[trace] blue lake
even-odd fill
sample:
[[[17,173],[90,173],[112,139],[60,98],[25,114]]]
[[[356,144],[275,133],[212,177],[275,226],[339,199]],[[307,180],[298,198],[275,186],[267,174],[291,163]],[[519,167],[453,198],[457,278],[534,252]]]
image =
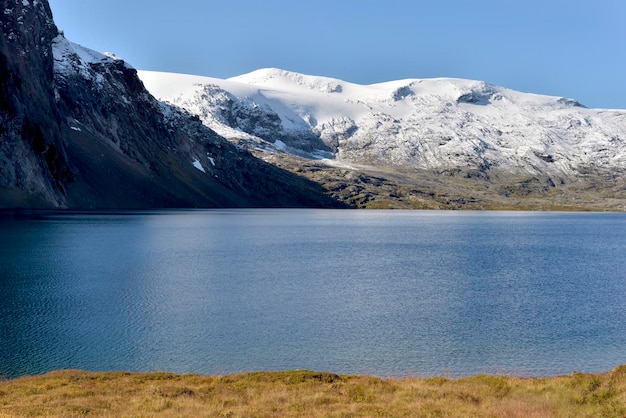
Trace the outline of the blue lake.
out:
[[[460,212],[334,210],[212,210],[147,212],[3,214],[0,218],[0,378],[64,369],[192,372],[206,375],[255,370],[309,369],[342,373],[364,373],[382,376],[460,376],[483,373],[541,376],[609,370],[626,362],[626,214],[612,213]]]

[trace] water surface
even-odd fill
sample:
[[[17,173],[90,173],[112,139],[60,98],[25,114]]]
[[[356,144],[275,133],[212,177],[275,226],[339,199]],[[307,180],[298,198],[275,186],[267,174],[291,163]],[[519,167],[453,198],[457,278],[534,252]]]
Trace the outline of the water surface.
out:
[[[111,213],[37,213],[0,216],[0,376],[10,377],[66,368],[93,370],[167,371],[218,374],[252,370],[306,369],[391,376],[459,376],[480,373],[507,373],[542,376],[582,371],[600,372],[626,362],[626,216],[622,214],[561,213],[298,210],[215,210]]]

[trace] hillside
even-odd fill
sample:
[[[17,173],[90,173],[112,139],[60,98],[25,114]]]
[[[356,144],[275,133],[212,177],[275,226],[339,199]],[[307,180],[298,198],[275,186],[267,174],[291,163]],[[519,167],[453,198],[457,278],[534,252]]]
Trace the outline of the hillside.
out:
[[[626,110],[589,109],[572,99],[523,93],[477,81],[456,79],[409,79],[371,85],[359,85],[335,79],[300,74],[277,69],[264,69],[226,80],[186,75],[140,71],[139,76],[154,95],[199,117],[205,124],[233,142],[243,145],[265,160],[306,176],[324,185],[335,196],[356,206],[429,207],[506,207],[619,208],[625,196],[623,175],[626,164]]]

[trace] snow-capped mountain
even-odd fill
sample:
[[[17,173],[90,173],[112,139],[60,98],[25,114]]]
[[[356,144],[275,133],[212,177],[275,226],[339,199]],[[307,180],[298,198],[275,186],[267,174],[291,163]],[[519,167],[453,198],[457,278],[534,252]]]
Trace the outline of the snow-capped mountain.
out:
[[[556,178],[577,176],[598,170],[622,172],[626,165],[626,110],[589,109],[571,99],[518,92],[479,81],[446,78],[401,80],[371,85],[359,85],[336,79],[306,75],[275,69],[263,69],[226,80],[178,74],[139,71],[139,75],[148,90],[157,97],[197,115],[205,124],[225,137],[245,143],[252,147],[285,151],[309,157],[334,159],[334,164],[357,164],[425,169],[443,172],[459,168],[487,173],[514,173],[524,175],[545,175]]]
[[[574,100],[521,93],[476,81],[452,79],[404,80],[365,86],[329,78],[304,75],[270,68],[226,80],[184,75],[140,72],[112,54],[102,54],[68,41],[56,26],[47,0],[0,0],[0,177],[0,207],[126,208],[251,206],[328,207],[601,209],[620,210],[626,207],[626,145],[626,110],[586,109]]]

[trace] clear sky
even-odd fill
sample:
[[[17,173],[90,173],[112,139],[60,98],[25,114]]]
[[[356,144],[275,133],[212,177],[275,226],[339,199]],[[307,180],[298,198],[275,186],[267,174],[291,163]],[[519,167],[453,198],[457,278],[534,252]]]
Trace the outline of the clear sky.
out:
[[[226,78],[267,67],[275,67],[307,74],[328,76],[363,84],[409,78],[454,77],[480,80],[521,91],[574,98],[589,107],[626,108],[626,0],[307,0],[49,0],[57,25],[71,41],[101,52],[113,52],[138,69],[185,73]]]

